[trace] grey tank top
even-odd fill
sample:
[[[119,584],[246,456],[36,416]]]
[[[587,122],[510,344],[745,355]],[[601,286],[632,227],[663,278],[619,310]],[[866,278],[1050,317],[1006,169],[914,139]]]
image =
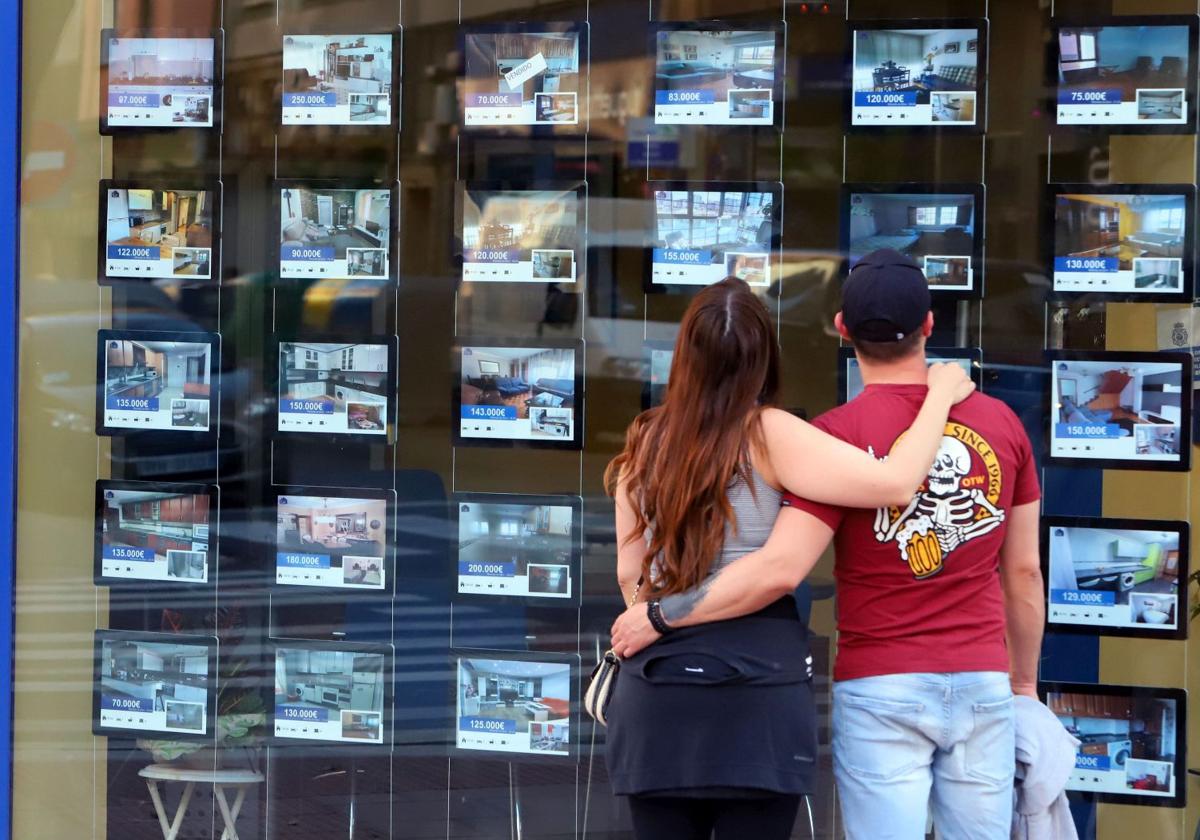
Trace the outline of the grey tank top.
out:
[[[751,493],[751,486],[739,476],[734,479],[726,493],[735,516],[735,521],[727,525],[723,547],[709,572],[710,577],[736,560],[761,548],[767,542],[779,513],[782,494],[766,482],[757,470],[752,468],[750,473],[754,491]]]

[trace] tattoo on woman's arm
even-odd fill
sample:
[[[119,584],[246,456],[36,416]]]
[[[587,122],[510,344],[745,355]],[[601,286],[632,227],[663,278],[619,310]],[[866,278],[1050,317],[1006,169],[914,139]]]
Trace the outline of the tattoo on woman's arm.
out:
[[[674,625],[690,616],[701,601],[705,598],[714,582],[725,569],[721,568],[709,575],[702,583],[690,590],[661,599],[661,612],[664,619],[670,624]]]

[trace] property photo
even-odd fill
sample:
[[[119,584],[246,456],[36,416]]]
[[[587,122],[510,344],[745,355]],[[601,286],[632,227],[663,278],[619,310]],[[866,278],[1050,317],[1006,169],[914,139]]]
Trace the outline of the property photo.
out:
[[[216,48],[213,38],[108,37],[107,41],[108,67],[106,118],[108,127],[155,127],[178,126],[206,127],[213,125],[214,72]]]
[[[113,339],[105,342],[105,406],[109,425],[143,424],[150,428],[179,428],[204,430],[209,427],[209,400],[211,393],[211,344],[205,343],[125,340]]]
[[[385,658],[383,654],[341,650],[280,646],[275,652],[275,708],[277,732],[280,725],[296,720],[311,725],[309,737],[326,740],[381,743],[383,739],[383,718],[385,695]]]
[[[463,737],[471,732],[470,720],[504,722],[491,731],[501,733],[494,750],[567,752],[566,724],[570,718],[571,670],[567,663],[459,657],[458,662],[458,688],[457,692],[460,746],[464,746]],[[561,727],[562,738],[551,737],[547,728],[552,723]],[[535,740],[532,727],[541,723]]]
[[[280,346],[279,409],[279,430],[284,431],[349,432],[367,434],[386,434],[386,418],[389,392],[387,380],[391,350],[388,345],[282,342]]]
[[[849,219],[849,253],[851,264],[876,249],[889,248],[907,255],[923,266],[931,285],[969,287],[970,259],[975,251],[975,199],[970,194],[949,194],[855,193],[850,196]]]
[[[461,84],[467,126],[506,121],[518,125],[541,124],[574,124],[579,122],[580,62],[579,32],[570,31],[553,32],[469,31],[464,35],[465,71]]]
[[[1144,259],[1140,274],[1146,284],[1167,283],[1172,274],[1178,279],[1179,260],[1183,255],[1187,218],[1187,198],[1183,195],[1155,194],[1061,194],[1055,199],[1054,238],[1056,256],[1117,258],[1119,270],[1135,270],[1135,263]],[[1167,259],[1176,267],[1173,272],[1163,265]]]
[[[575,390],[575,352],[571,348],[463,347],[460,394],[466,424],[467,406],[498,407],[492,415],[501,423],[517,421],[529,437],[571,437],[574,420]]]
[[[1106,593],[1105,597],[1091,600],[1116,608],[1124,624],[1137,624],[1174,627],[1177,621],[1175,613],[1178,594],[1180,567],[1180,537],[1179,532],[1056,526],[1050,529],[1050,548],[1049,584],[1052,594],[1055,590]]]
[[[775,53],[776,35],[774,31],[699,30],[684,29],[658,32],[655,74],[656,118],[687,115],[693,122],[754,123],[771,123],[775,74]]]
[[[184,582],[202,582],[207,580],[210,496],[204,494],[185,494],[147,490],[106,489],[102,491],[99,521],[103,570],[106,575],[144,579],[160,579]]]
[[[128,276],[208,278],[214,273],[211,258],[213,243],[213,195],[207,190],[166,190],[113,188],[107,190],[106,259],[110,276]]]
[[[1119,91],[1121,102],[1137,103],[1138,119],[1182,119],[1183,96],[1188,74],[1189,37],[1187,26],[1129,26],[1065,27],[1059,30],[1059,53],[1058,76],[1060,87],[1070,91]],[[1146,100],[1144,107],[1141,100],[1144,93]]]
[[[351,586],[381,587],[383,581],[387,533],[387,505],[383,499],[358,499],[352,498],[281,495],[277,499],[276,550],[283,555],[319,556],[328,559],[331,581]],[[285,570],[291,567],[281,558],[277,576],[285,583]]]
[[[165,721],[165,727],[203,733],[208,691],[208,649],[203,646],[117,639],[109,638],[102,640],[100,658],[100,690],[103,710],[115,711],[126,710],[146,713],[149,720]]]
[[[912,104],[932,105],[934,122],[976,122],[976,93],[978,82],[978,49],[969,49],[979,37],[978,29],[879,29],[857,31],[854,38],[853,89],[856,93],[872,92],[909,93]]]
[[[572,282],[576,276],[575,252],[582,244],[578,224],[580,213],[578,193],[574,190],[492,190],[467,188],[464,193],[462,239],[464,270],[464,280],[487,279],[486,271],[492,267],[513,268],[513,263],[525,269],[523,273],[511,275],[507,279],[547,280]]]
[[[572,552],[572,507],[540,504],[462,502],[458,507],[458,560],[460,564],[489,563],[511,564],[513,574],[518,577],[531,576],[531,568],[544,569],[569,568]]]
[[[388,98],[392,90],[392,36],[388,34],[375,35],[288,35],[283,38],[283,93],[285,106],[319,103],[324,107],[345,106],[352,120],[355,114],[353,97],[375,97],[371,99],[359,99],[359,121],[370,121],[371,117],[380,116],[385,123],[388,119]],[[369,103],[371,107],[368,111],[362,108]]]
[[[654,193],[656,224],[656,248],[702,250],[709,254],[713,263],[724,265],[726,252],[747,250],[761,253],[771,251],[773,200],[772,194],[759,192],[658,190]],[[750,270],[753,266],[746,262],[742,270]]]

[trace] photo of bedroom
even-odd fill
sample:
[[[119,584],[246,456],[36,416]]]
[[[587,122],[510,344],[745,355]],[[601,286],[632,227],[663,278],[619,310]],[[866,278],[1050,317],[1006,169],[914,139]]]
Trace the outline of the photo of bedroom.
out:
[[[388,376],[391,348],[385,344],[307,343],[281,342],[279,354],[279,399],[278,430],[323,433],[346,433],[360,435],[386,435],[389,394]]]
[[[654,191],[655,233],[652,250],[652,283],[667,285],[708,285],[718,282],[731,272],[753,286],[767,286],[770,282],[770,258],[775,230],[774,196],[769,192],[664,190]]]
[[[138,490],[99,487],[98,529],[100,537],[100,576],[119,579],[165,581],[183,583],[204,583],[208,577],[209,521],[210,500],[207,493],[181,493],[151,489]]]
[[[279,645],[276,649],[274,679],[275,733],[277,737],[352,743],[359,742],[382,743],[385,694],[385,658],[383,654],[324,648]]]
[[[922,266],[933,290],[951,290],[968,291],[974,288],[974,264],[976,223],[975,198],[970,194],[934,193],[860,193],[851,191],[849,200],[848,249],[851,266],[868,253],[883,248],[893,249],[909,256]]]
[[[1122,362],[1116,357],[1110,361],[1058,361],[1053,364],[1053,401],[1054,417],[1051,454],[1059,457],[1179,462],[1181,449],[1183,365],[1175,362]]]
[[[281,188],[280,277],[368,278],[385,280],[390,276],[391,212],[391,191],[386,189],[323,189],[300,187]]]
[[[1149,193],[1143,194],[1063,193],[1055,197],[1054,226],[1055,288],[1067,291],[1087,290],[1165,292],[1182,291],[1189,199],[1185,194]]]
[[[389,124],[393,63],[392,56],[393,36],[389,34],[370,35],[288,35],[283,38],[283,70],[282,119],[284,124],[340,125],[351,124]]]
[[[213,194],[207,190],[164,190],[103,187],[107,213],[105,233],[105,276],[109,278],[161,278],[206,279],[213,277]]]
[[[459,399],[461,406],[460,433],[461,437],[503,440],[554,440],[573,441],[576,436],[575,404],[576,362],[574,349],[560,348],[464,346],[461,350]]]
[[[496,190],[466,187],[463,194],[462,248],[463,252],[463,280],[468,281],[539,282],[573,283],[576,279],[577,269],[575,254],[582,244],[579,227],[580,195],[574,188],[559,190]]]
[[[1106,26],[1061,27],[1058,31],[1058,120],[1060,124],[1078,124],[1185,123],[1189,118],[1186,94],[1189,84],[1189,25],[1114,25]]]
[[[460,593],[570,598],[572,594],[570,571],[575,547],[573,537],[573,508],[567,505],[529,504],[512,501],[485,502],[473,497],[458,503],[458,589]]]
[[[379,589],[386,585],[384,561],[387,539],[387,502],[382,499],[289,495],[279,495],[277,499],[276,548],[276,582],[280,584]]]
[[[711,124],[770,125],[774,122],[774,107],[776,34],[773,30],[759,31],[693,29],[661,29],[656,37],[655,92],[655,123],[660,124]]]
[[[462,83],[464,125],[468,127],[508,125],[574,125],[579,123],[580,57],[580,33],[566,30],[557,32],[470,31],[464,35],[465,68]]]
[[[1049,527],[1048,617],[1051,623],[1113,628],[1141,627],[1168,635],[1178,626],[1179,583],[1181,569],[1180,532],[1176,531],[1107,527],[1088,527],[1055,524]]]
[[[1154,797],[1173,797],[1175,793],[1175,760],[1179,734],[1177,700],[1155,697],[1147,691],[1137,696],[1052,691],[1047,694],[1046,704],[1068,731],[1082,742],[1077,749],[1076,766],[1067,786],[1068,790],[1099,793],[1126,794]]]
[[[106,43],[108,66],[107,101],[107,127],[162,127],[180,125],[203,127],[213,126],[212,100],[214,92],[215,41],[211,38],[107,37]]]
[[[106,338],[101,333],[101,351],[104,355],[104,426],[112,428],[137,429],[165,429],[207,431],[210,426],[209,414],[212,368],[212,344],[196,342],[132,340],[117,338]]]
[[[533,659],[499,659],[459,656],[457,686],[458,747],[463,749],[486,750],[502,752],[569,754],[568,726],[571,712],[571,665],[561,662],[537,661]]]
[[[202,735],[206,732],[209,679],[209,650],[208,646],[114,638],[101,636],[99,656],[99,722],[102,727]]]
[[[980,29],[859,29],[854,33],[852,123],[856,125],[909,124],[974,125],[978,119],[978,68]]]

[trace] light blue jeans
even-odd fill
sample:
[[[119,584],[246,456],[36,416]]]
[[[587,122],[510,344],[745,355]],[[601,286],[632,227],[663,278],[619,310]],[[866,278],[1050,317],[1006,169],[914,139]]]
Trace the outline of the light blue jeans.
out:
[[[836,682],[833,691],[833,749],[835,774],[847,840],[923,840],[930,806],[940,840],[1008,840],[1011,830],[1015,760],[1013,698],[1007,673],[993,672],[895,674]]]

